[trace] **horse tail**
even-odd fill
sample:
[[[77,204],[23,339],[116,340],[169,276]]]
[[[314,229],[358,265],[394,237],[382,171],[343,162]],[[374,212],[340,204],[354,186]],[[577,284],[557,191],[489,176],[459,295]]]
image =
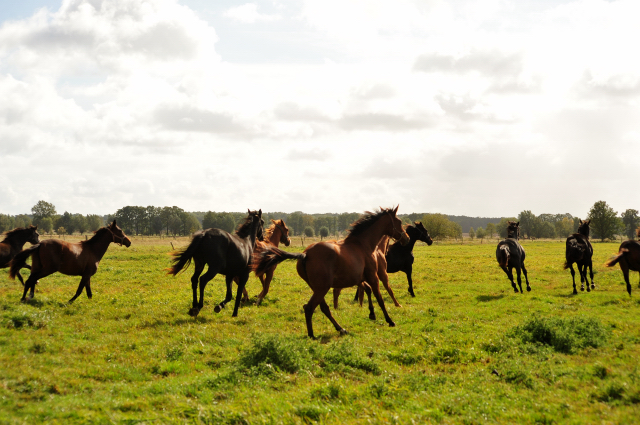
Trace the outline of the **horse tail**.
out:
[[[498,250],[497,256],[498,262],[500,267],[505,267],[508,265],[510,253],[508,245],[504,244],[506,245],[501,245]]]
[[[624,256],[629,250],[626,248],[622,248],[617,255],[614,256],[609,259],[604,265],[608,267],[611,267],[618,263]]]
[[[304,262],[306,258],[306,253],[292,253],[281,250],[278,247],[270,246],[258,253],[254,252],[251,267],[257,276],[260,277],[269,269],[276,266],[283,261],[290,259],[300,260]]]
[[[563,268],[568,269],[572,263],[576,262],[582,259],[584,251],[584,247],[578,243],[578,241],[574,238],[572,238],[567,240],[566,257],[565,263]]]
[[[20,252],[14,257],[10,263],[9,278],[14,279],[20,270],[26,266],[26,260],[40,248],[40,244],[36,244],[27,249]]]
[[[185,249],[172,252],[173,259],[173,263],[171,267],[165,269],[169,275],[176,275],[184,269],[188,268],[205,235],[205,232],[199,232],[194,235],[190,244]]]

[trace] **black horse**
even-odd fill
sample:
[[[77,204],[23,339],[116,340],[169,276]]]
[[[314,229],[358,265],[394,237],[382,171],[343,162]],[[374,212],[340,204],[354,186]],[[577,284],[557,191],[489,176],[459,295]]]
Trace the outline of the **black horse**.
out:
[[[387,273],[395,273],[401,271],[406,274],[409,286],[408,291],[412,297],[415,297],[412,278],[412,266],[414,262],[414,256],[412,251],[416,242],[419,241],[425,242],[430,247],[433,242],[427,230],[421,222],[413,222],[415,224],[406,226],[405,230],[409,237],[409,243],[404,246],[397,241],[388,248],[385,255]],[[388,291],[397,307],[399,305],[389,287]],[[359,298],[359,287],[354,299],[356,302]]]
[[[195,265],[195,269],[192,277],[193,303],[188,313],[195,318],[203,307],[204,290],[208,282],[218,274],[226,275],[226,297],[214,310],[217,314],[232,298],[232,282],[236,276],[238,280],[238,290],[232,316],[236,318],[242,293],[248,279],[251,269],[250,265],[257,240],[263,241],[263,228],[262,211],[249,211],[244,223],[239,225],[234,235],[220,229],[207,229],[196,233],[186,249],[173,253],[173,265],[168,270],[168,274],[175,275],[188,266],[193,258]],[[199,277],[200,299],[198,303],[197,291]],[[205,265],[209,266],[206,273],[200,277]]]
[[[506,239],[498,243],[496,253],[496,257],[499,265],[507,275],[515,292],[518,293],[518,288],[514,282],[512,270],[515,266],[517,273],[517,280],[520,292],[523,293],[521,281],[521,269],[524,274],[526,282],[526,287],[527,291],[531,291],[526,269],[524,264],[525,258],[525,251],[518,241],[519,237],[519,222],[515,222],[509,221],[507,231],[508,234]]]
[[[593,281],[592,259],[593,253],[593,249],[589,239],[590,227],[589,229],[590,220],[581,221],[578,229],[578,233],[573,234],[568,237],[566,243],[566,259],[564,269],[570,268],[573,281],[573,295],[578,294],[576,287],[575,276],[575,272],[573,267],[573,263],[577,264],[580,275],[581,283],[581,292],[585,289],[584,283],[587,282],[587,291],[590,292],[589,282],[587,276],[587,267],[589,268],[591,280],[591,289],[595,289],[595,285]]]
[[[25,243],[28,242],[33,245],[38,244],[39,242],[39,234],[37,231],[37,226],[30,225],[28,228],[17,228],[11,231],[5,233],[4,238],[0,243],[0,268],[4,268],[8,267],[11,261],[22,249]],[[17,273],[18,278],[24,287],[24,280],[18,271]],[[31,269],[30,265],[24,264],[25,268]]]
[[[605,266],[611,267],[618,263],[622,271],[627,287],[627,291],[631,296],[631,285],[629,279],[629,270],[640,272],[640,243],[635,240],[624,241],[620,246],[618,254],[613,257],[605,263]],[[640,239],[640,227],[636,231],[637,238]]]

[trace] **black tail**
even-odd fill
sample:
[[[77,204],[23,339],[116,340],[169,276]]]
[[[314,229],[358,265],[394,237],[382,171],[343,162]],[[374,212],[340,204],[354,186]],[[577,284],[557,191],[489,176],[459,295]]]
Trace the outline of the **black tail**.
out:
[[[252,262],[252,268],[258,277],[264,274],[269,269],[288,259],[296,259],[305,261],[306,253],[289,253],[273,246],[269,246],[260,252],[254,254]]]
[[[510,254],[508,245],[501,245],[498,250],[497,257],[498,262],[501,268],[502,267],[506,267],[508,264]]]
[[[566,260],[564,265],[564,269],[568,269],[572,263],[576,262],[582,259],[585,247],[578,243],[577,239],[569,239],[566,250]]]
[[[27,249],[20,252],[14,257],[10,263],[9,278],[14,279],[20,270],[26,266],[26,260],[40,248],[40,244],[36,244]]]
[[[176,276],[180,271],[189,267],[190,263],[205,235],[205,232],[197,232],[193,237],[191,242],[185,250],[179,251],[175,251],[170,255],[173,255],[173,263],[171,267],[166,269],[168,274]]]
[[[628,249],[624,248],[622,248],[617,255],[614,256],[609,259],[604,265],[608,267],[611,267],[618,263],[623,256],[628,252]]]

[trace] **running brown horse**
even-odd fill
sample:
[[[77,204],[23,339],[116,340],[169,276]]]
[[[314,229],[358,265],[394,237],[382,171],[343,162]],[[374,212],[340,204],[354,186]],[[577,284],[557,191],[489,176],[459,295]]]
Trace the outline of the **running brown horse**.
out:
[[[611,267],[618,263],[623,273],[624,279],[626,283],[628,293],[631,297],[631,286],[629,278],[629,270],[633,271],[640,272],[640,243],[635,240],[624,241],[620,246],[618,254],[613,257],[606,262],[604,266]],[[640,228],[636,229],[636,235],[640,241]]]
[[[363,281],[367,283],[373,292],[389,326],[395,326],[386,309],[380,292],[376,261],[374,252],[382,237],[386,235],[408,243],[409,238],[403,229],[401,220],[397,216],[397,208],[381,209],[376,213],[367,212],[352,225],[347,237],[340,241],[327,241],[311,244],[301,253],[289,253],[274,247],[268,247],[254,257],[253,268],[258,276],[263,274],[270,268],[287,259],[297,259],[297,273],[312,288],[313,294],[308,303],[303,306],[309,338],[315,338],[312,325],[312,317],[317,305],[341,334],[346,334],[345,329],[334,319],[324,297],[331,288],[343,288],[363,285]],[[375,314],[371,305],[369,318],[375,321]]]
[[[30,225],[28,228],[16,228],[5,233],[4,238],[0,243],[0,268],[5,268],[9,266],[10,262],[22,249],[25,243],[28,242],[33,245],[38,244],[39,242],[39,234],[37,231],[37,226]],[[17,272],[18,278],[24,287],[24,282],[23,278],[19,272]],[[25,268],[31,269],[31,265],[25,264]]]
[[[171,275],[177,275],[180,271],[189,266],[193,259],[195,266],[195,270],[191,278],[193,295],[192,307],[189,311],[189,315],[196,318],[204,304],[204,290],[208,282],[218,274],[226,275],[226,298],[213,309],[217,314],[232,298],[232,282],[236,276],[238,280],[238,289],[232,317],[237,316],[242,294],[250,273],[252,256],[257,240],[263,240],[263,229],[262,211],[249,211],[244,223],[240,224],[234,235],[223,230],[214,228],[201,231],[195,233],[190,243],[185,249],[173,253],[173,265],[166,271]],[[208,265],[208,270],[201,276],[205,266]],[[200,298],[198,301],[198,283],[200,291]]]
[[[575,272],[573,267],[573,263],[577,264],[581,282],[581,291],[584,291],[585,287],[584,283],[587,283],[586,287],[588,292],[590,291],[587,275],[587,267],[589,268],[591,280],[591,289],[595,289],[593,278],[592,261],[593,249],[589,239],[590,227],[589,229],[590,220],[579,221],[578,232],[569,236],[566,242],[566,251],[565,255],[566,259],[564,269],[570,268],[573,281],[573,295],[578,294],[576,287],[575,276]]]
[[[280,242],[286,246],[290,246],[289,230],[283,219],[279,220],[271,220],[272,225],[264,231],[264,241],[257,241],[254,252],[259,253],[267,247],[272,246],[278,247]],[[256,305],[260,305],[262,301],[267,294],[277,265],[275,265],[267,270],[264,275],[258,276],[262,285],[262,292],[257,297]],[[246,287],[243,292],[245,301],[249,299]],[[233,280],[238,284],[238,279],[236,278]]]
[[[127,247],[131,246],[131,241],[117,225],[115,219],[112,224],[101,228],[96,231],[91,239],[75,243],[52,239],[45,240],[17,254],[12,261],[10,267],[10,277],[14,278],[20,269],[25,266],[27,259],[31,256],[32,264],[31,274],[25,283],[23,296],[21,301],[27,300],[27,292],[31,290],[29,299],[34,298],[35,285],[38,279],[43,278],[57,272],[67,275],[82,277],[76,293],[68,302],[72,303],[86,287],[88,299],[92,298],[90,279],[97,271],[99,263],[109,246],[113,242]]]
[[[521,293],[523,293],[521,281],[521,271],[524,273],[527,291],[532,291],[528,279],[527,271],[524,264],[525,258],[525,251],[518,241],[519,237],[519,222],[508,221],[507,238],[497,244],[496,257],[499,265],[507,275],[512,285],[514,292],[518,293],[518,288],[515,283],[513,277],[513,268],[515,268],[517,273],[517,282]]]

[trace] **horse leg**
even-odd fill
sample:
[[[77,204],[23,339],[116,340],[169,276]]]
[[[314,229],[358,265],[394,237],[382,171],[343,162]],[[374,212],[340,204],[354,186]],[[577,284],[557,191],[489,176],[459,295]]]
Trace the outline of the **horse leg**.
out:
[[[324,295],[329,291],[325,290],[321,290],[321,291],[312,295],[308,303],[303,306],[307,328],[308,336],[313,339],[316,339],[314,335],[312,324],[312,317],[315,309],[324,299]]]
[[[89,279],[90,278],[86,276],[82,277],[75,295],[68,301],[69,304],[73,303],[81,294],[83,291]]]
[[[569,266],[572,277],[573,283],[573,294],[576,295],[578,294],[576,286],[575,277],[575,271],[573,267],[573,263],[570,263]]]
[[[23,295],[21,299],[21,303],[27,301],[32,298],[33,298],[33,291],[31,294],[29,298],[27,300],[27,294],[29,290],[32,286],[35,287],[35,283],[37,279],[35,274],[31,274],[33,275],[30,275],[26,282],[24,286]]]
[[[629,269],[627,264],[626,261],[620,261],[619,263],[623,274],[626,285],[627,291],[631,297],[631,286],[629,278]]]
[[[588,264],[590,273],[591,283],[591,289],[595,289],[595,285],[593,279],[594,275],[592,267],[592,260],[590,259]],[[586,265],[585,267],[585,277],[586,275]]]
[[[204,268],[204,264],[200,264],[196,261],[194,273],[191,278],[193,297],[192,307],[189,311],[188,314],[193,317],[197,317],[199,312],[197,291],[198,287],[198,279]]]
[[[333,298],[334,308],[337,309],[338,309],[338,302],[339,296],[341,292],[341,288],[334,288],[333,291]],[[358,298],[358,288],[356,288],[356,296],[355,300],[359,299]]]
[[[232,285],[234,280],[234,276],[228,275],[225,278],[226,288],[226,292],[225,299],[215,306],[214,310],[217,314],[218,313],[224,308],[225,308],[226,304],[233,299],[232,290]]]
[[[194,312],[193,317],[197,317],[198,314],[204,305],[204,291],[207,284],[210,280],[214,278],[218,271],[209,266],[208,270],[199,278],[199,295],[200,297],[196,307],[194,307],[193,312]]]
[[[370,275],[366,280],[369,284],[378,303],[384,315],[386,321],[390,327],[394,327],[396,325],[390,317],[386,309],[384,301],[380,292],[379,281],[376,274],[374,275]]]
[[[90,281],[91,277],[90,275],[87,279],[85,286],[88,299],[92,299],[92,293],[90,285]]]
[[[580,275],[581,281],[581,291],[585,291],[584,282],[586,278],[586,267],[584,264],[578,263],[578,271]]]
[[[520,291],[520,293],[524,293],[523,292],[521,281],[521,267],[522,266],[518,265],[514,268],[516,268],[517,276],[517,281]]]
[[[340,325],[338,323],[332,315],[329,307],[325,300],[323,299],[320,304],[320,309],[331,322],[334,326],[334,327],[339,333],[343,335],[347,334],[347,331]]]
[[[412,271],[412,266],[409,266],[405,273],[406,274],[409,286],[408,287],[408,291],[412,297],[415,297],[414,288],[413,290]],[[397,304],[396,302],[396,306],[400,306]],[[395,298],[394,301],[395,303]]]
[[[376,316],[375,314],[371,296],[372,292],[371,288],[367,285],[364,285],[364,290],[367,295],[368,299],[368,307],[370,312],[369,317],[372,320],[376,320]],[[358,288],[358,292],[362,289]]]
[[[237,292],[234,309],[232,316],[233,317],[237,317],[239,307],[241,299],[241,295],[243,291],[244,290],[249,277],[249,272],[247,271],[248,272],[244,275],[239,277],[238,289]]]
[[[531,287],[529,282],[528,279],[527,271],[525,267],[524,262],[522,262],[521,266],[525,278],[526,284],[526,288],[529,293],[531,291]]]
[[[260,305],[262,301],[267,294],[270,288],[270,284],[272,280],[274,272],[274,269],[269,269],[265,274],[265,275],[260,277],[261,282],[263,287],[262,291],[258,296],[257,305]]]
[[[387,275],[385,270],[385,273],[380,276],[379,275],[381,282],[382,280],[383,285],[388,293],[392,299],[396,307],[401,307],[401,306],[395,297],[395,296],[392,289],[389,284],[388,273]]]
[[[512,287],[517,294],[518,290],[514,281],[512,271],[512,267],[502,266],[501,267],[506,274],[512,285]]]

